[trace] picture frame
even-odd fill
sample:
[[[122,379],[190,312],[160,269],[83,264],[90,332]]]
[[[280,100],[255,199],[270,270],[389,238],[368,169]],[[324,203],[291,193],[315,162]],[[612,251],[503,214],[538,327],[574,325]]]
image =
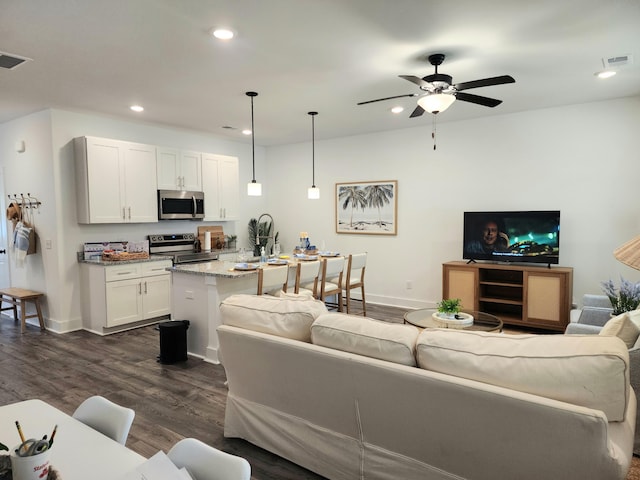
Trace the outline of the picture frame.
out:
[[[397,199],[398,191],[397,180],[384,180],[380,181],[368,181],[336,183],[335,190],[335,201],[336,233],[343,234],[392,235],[397,235]]]

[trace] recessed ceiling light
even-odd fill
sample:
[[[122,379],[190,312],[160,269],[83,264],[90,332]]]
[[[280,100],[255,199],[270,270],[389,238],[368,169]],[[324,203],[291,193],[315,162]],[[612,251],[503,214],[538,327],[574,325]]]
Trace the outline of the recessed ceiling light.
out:
[[[242,134],[247,135],[251,135],[252,133],[253,132],[249,129],[243,129],[242,132]]]
[[[604,70],[606,71],[598,72],[595,75],[599,78],[606,79],[604,78],[609,78],[617,74],[615,73],[617,72],[610,70]]]
[[[392,113],[396,114],[400,113],[404,111],[404,108],[400,106],[394,106],[396,107],[392,107],[391,110]]]
[[[235,35],[235,33],[233,30],[226,28],[214,28],[211,33],[216,38],[222,40],[228,40],[232,39]]]
[[[144,111],[144,107],[143,107],[139,105],[132,105],[130,108],[132,111],[137,112],[139,113]]]

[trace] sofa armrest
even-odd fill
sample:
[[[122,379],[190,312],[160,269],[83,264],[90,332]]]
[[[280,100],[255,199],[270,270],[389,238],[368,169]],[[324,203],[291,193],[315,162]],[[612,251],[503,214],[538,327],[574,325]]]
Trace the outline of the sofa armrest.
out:
[[[592,325],[579,323],[569,323],[566,328],[565,334],[598,334],[602,330],[601,326]]]

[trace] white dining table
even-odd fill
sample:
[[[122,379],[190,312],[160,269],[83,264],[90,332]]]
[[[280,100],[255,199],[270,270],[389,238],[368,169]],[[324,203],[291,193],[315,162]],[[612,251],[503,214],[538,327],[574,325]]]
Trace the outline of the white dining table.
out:
[[[8,405],[0,406],[0,441],[11,449],[21,443],[15,422],[19,421],[25,438],[42,438],[46,433],[49,438],[56,424],[58,426],[51,449],[51,467],[57,471],[63,480],[117,480],[145,462],[144,457],[84,424],[49,404],[37,399],[33,399]]]

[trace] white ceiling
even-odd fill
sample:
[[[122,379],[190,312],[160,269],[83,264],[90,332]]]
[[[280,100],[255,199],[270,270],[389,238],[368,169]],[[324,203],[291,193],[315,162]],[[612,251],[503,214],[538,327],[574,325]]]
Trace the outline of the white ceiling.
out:
[[[470,90],[475,94],[502,99],[504,103],[494,109],[458,101],[437,117],[440,122],[636,95],[640,95],[640,0],[489,0],[483,1],[371,0],[0,0],[0,51],[33,59],[12,70],[0,69],[0,123],[49,107],[98,113],[216,134],[242,141],[250,141],[239,132],[250,125],[250,100],[244,93],[252,89],[260,94],[254,99],[256,144],[269,145],[308,141],[311,135],[310,110],[316,110],[316,140],[431,124],[430,114],[410,120],[415,97],[358,106],[357,102],[418,91],[417,86],[397,77],[401,74],[423,77],[434,72],[425,57],[435,52],[448,55],[439,72],[453,76],[454,83],[507,74],[514,76],[516,83]],[[599,80],[593,73],[603,69],[602,58],[630,54],[636,59],[609,80]],[[209,36],[212,26],[229,25],[238,32],[236,39],[224,43]],[[145,113],[135,114],[127,108],[136,102],[145,106]],[[388,111],[396,104],[404,106],[406,111],[396,116]],[[226,124],[238,130],[222,129]]]

